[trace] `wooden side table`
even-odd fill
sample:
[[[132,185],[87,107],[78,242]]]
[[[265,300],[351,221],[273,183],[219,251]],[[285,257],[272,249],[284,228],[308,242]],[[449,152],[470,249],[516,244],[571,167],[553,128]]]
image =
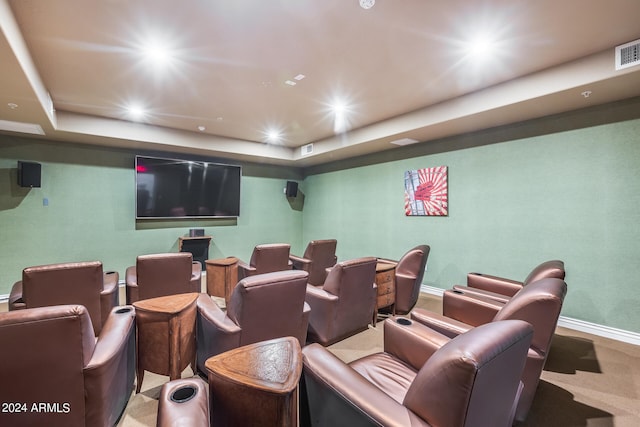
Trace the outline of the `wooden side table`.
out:
[[[238,281],[238,259],[234,257],[229,257],[224,259],[208,260],[206,262],[206,271],[207,293],[211,296],[224,297],[226,303],[228,303],[232,292]]]
[[[195,360],[196,352],[195,341],[196,303],[199,293],[185,293],[142,300],[132,303],[136,311],[137,341],[137,382],[136,393],[140,392],[145,370],[162,375],[168,375],[171,380],[180,378],[182,372],[190,363],[195,373]]]
[[[243,346],[211,357],[205,363],[208,373],[210,392],[214,397],[211,410],[212,425],[242,426],[265,426],[292,427],[297,425],[297,388],[302,369],[302,353],[298,340],[292,337],[284,337]]]
[[[375,282],[377,286],[377,291],[376,306],[373,315],[373,325],[375,326],[377,319],[377,314],[379,309],[391,306],[392,314],[395,315],[395,272],[396,264],[384,262],[378,262],[376,265],[376,275]]]

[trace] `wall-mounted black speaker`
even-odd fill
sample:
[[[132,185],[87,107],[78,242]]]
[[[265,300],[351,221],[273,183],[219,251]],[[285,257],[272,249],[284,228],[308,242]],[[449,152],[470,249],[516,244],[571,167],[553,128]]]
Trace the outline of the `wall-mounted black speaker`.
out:
[[[18,161],[18,185],[21,187],[41,187],[41,163]]]
[[[286,197],[297,197],[298,189],[298,183],[294,181],[287,181],[286,188]]]

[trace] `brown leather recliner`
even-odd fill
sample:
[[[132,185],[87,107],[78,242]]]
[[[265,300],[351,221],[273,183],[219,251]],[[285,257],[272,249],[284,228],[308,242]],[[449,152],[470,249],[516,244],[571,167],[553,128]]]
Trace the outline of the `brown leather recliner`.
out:
[[[139,300],[182,293],[201,292],[201,276],[202,266],[200,262],[193,261],[192,254],[187,252],[180,252],[176,253],[165,253],[142,255],[137,257],[135,266],[128,267],[125,274],[127,304],[131,304]]]
[[[410,250],[397,262],[384,259],[379,259],[380,262],[391,263],[396,263],[395,274],[395,312],[398,314],[408,314],[417,302],[430,250],[430,246],[426,245],[419,245]]]
[[[104,273],[102,263],[98,261],[63,263],[38,266],[25,268],[22,273],[22,280],[15,283],[11,290],[8,307],[10,311],[31,308],[68,304],[79,304],[86,307],[91,317],[95,335],[99,334],[112,308],[118,305],[118,286],[119,274],[115,272]]]
[[[411,313],[411,318],[449,337],[453,337],[466,332],[477,326],[502,320],[515,319],[526,321],[534,327],[534,333],[522,378],[524,388],[518,404],[515,419],[521,422],[525,419],[531,406],[544,364],[547,358],[568,285],[563,280],[555,278],[545,278],[532,283],[523,288],[504,304],[488,298],[453,290],[445,291],[443,295],[443,315],[422,309],[414,309]]]
[[[552,278],[565,279],[565,272],[563,260],[550,260],[542,263],[534,268],[522,282],[501,277],[479,273],[469,273],[467,276],[467,286],[454,285],[452,289],[463,291],[470,295],[471,293],[496,300],[503,303],[507,301],[521,289],[531,283],[544,278]]]
[[[221,310],[207,294],[200,295],[197,302],[198,307],[196,336],[197,348],[197,364],[199,372],[206,373],[205,362],[210,357],[241,346],[279,337],[292,336],[298,339],[302,347],[305,343],[310,311],[309,305],[305,303],[305,292],[307,284],[308,273],[304,271],[281,271],[252,276],[241,280],[234,289],[225,312]]]
[[[111,311],[98,336],[94,337],[91,319],[86,308],[80,305],[60,305],[28,309],[0,314],[0,338],[3,348],[0,354],[1,402],[20,402],[22,411],[0,412],[0,425],[13,427],[43,425],[54,427],[63,426],[111,427],[115,425],[125,408],[133,388],[135,376],[135,338],[134,309],[128,306],[116,307]]]
[[[314,343],[303,348],[303,377],[300,388],[300,426],[373,426],[506,427],[512,424],[514,407],[521,386],[520,379],[532,336],[532,327],[525,322],[516,320],[497,322],[479,327],[451,339],[408,319],[393,317],[384,321],[384,352],[373,354],[346,364],[324,348]]]
[[[311,342],[317,342],[326,346],[362,331],[366,329],[371,320],[375,308],[376,298],[375,276],[376,272],[376,257],[365,257],[338,263],[330,270],[323,286],[308,285],[306,299],[311,308],[307,340]]]
[[[238,263],[238,279],[240,280],[247,277],[259,274],[263,274],[272,272],[290,270],[292,269],[292,264],[289,259],[290,251],[290,245],[285,243],[274,243],[272,244],[263,244],[255,246],[248,264],[240,259]]]
[[[306,248],[302,257],[291,254],[289,256],[294,269],[303,270],[309,273],[308,283],[312,285],[322,285],[326,279],[327,273],[327,268],[333,267],[337,261],[336,253],[337,240],[333,239],[326,239],[324,240],[314,240],[310,241]]]

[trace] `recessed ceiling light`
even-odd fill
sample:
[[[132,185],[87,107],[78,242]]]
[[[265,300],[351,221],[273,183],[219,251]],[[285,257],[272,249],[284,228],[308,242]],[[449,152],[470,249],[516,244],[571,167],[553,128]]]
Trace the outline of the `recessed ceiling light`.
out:
[[[281,140],[282,138],[282,132],[276,129],[270,129],[265,132],[266,138],[268,142],[277,142]]]
[[[206,129],[206,127],[202,125],[199,125],[197,129],[202,132],[204,132]]]
[[[375,0],[359,0],[359,2],[360,6],[364,9],[368,9],[372,8],[375,4]]]
[[[302,74],[299,74],[294,77],[295,80],[299,81],[305,78],[306,76]]]
[[[147,114],[146,110],[142,107],[138,105],[132,105],[128,107],[127,108],[127,113],[131,119],[135,120],[139,120],[143,119],[146,115]]]
[[[7,105],[10,109],[14,110],[18,108],[18,104],[14,103],[10,103],[12,102],[8,103]]]
[[[401,139],[395,140],[390,142],[391,144],[398,145],[402,146],[407,145],[413,144],[419,142],[418,140],[411,138],[403,138]]]
[[[290,86],[295,86],[297,83],[291,80],[286,80],[285,83],[286,84]]]

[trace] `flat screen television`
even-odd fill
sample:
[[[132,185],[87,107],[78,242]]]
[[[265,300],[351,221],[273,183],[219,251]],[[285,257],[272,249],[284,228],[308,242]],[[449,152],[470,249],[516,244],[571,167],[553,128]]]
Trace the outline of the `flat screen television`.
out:
[[[242,172],[240,166],[198,161],[136,156],[135,161],[136,187],[136,219],[155,219],[236,217],[240,216],[240,185]]]

